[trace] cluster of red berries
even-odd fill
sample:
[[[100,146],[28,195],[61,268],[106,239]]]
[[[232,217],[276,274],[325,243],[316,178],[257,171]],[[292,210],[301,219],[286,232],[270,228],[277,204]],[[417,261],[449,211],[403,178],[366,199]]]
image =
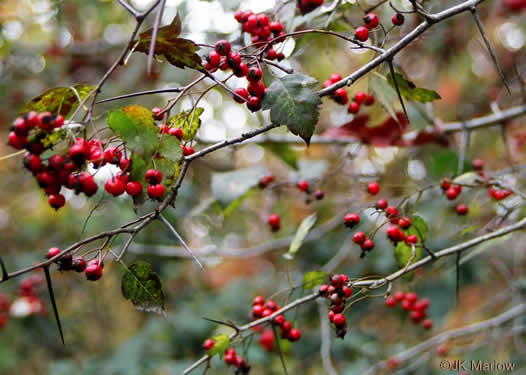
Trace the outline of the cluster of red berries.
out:
[[[299,190],[309,195],[311,194],[310,183],[306,180],[302,179],[297,182],[297,186]],[[321,200],[324,198],[325,194],[323,190],[319,189],[316,189],[312,194],[315,200]]]
[[[256,296],[253,301],[253,305],[251,315],[252,319],[255,320],[266,317],[280,310],[280,307],[272,300],[265,301],[265,299],[261,296]],[[274,324],[280,328],[280,333],[281,337],[290,341],[293,342],[300,340],[302,335],[300,330],[292,327],[292,324],[282,315],[278,315],[273,319],[272,324]],[[274,337],[272,330],[263,330],[259,342],[267,351],[271,351]],[[261,326],[255,326],[254,331],[261,331]]]
[[[81,256],[73,257],[71,253],[68,253],[58,259],[56,262],[60,271],[69,271],[84,272],[87,280],[93,281],[97,281],[101,278],[103,273],[104,263],[97,259],[93,259],[88,262]],[[53,247],[48,250],[47,257],[49,259],[54,257],[60,254],[61,250],[57,247]]]
[[[488,193],[490,197],[497,201],[502,200],[513,194],[511,190],[505,189],[498,189],[492,186],[488,188]],[[472,161],[472,166],[475,171],[483,178],[487,178],[487,177],[484,171],[484,161],[478,158],[473,160]]]
[[[265,43],[273,41],[273,39],[278,38],[275,42],[281,42],[285,34],[283,25],[277,21],[271,21],[267,15],[263,13],[259,14],[255,14],[251,11],[247,10],[248,11],[237,10],[234,15],[235,19],[242,25],[242,30],[250,34],[252,44]],[[277,53],[271,45],[265,50],[265,57],[270,60],[275,60],[282,61],[285,57],[282,52]]]
[[[417,294],[411,292],[405,293],[398,291],[393,296],[389,296],[384,300],[387,307],[395,307],[399,302],[402,309],[410,314],[411,321],[416,325],[421,323],[425,329],[431,329],[433,325],[432,319],[426,319],[427,315],[427,310],[431,303],[429,299],[425,298],[419,299]]]
[[[373,105],[375,101],[374,95],[369,95],[362,91],[358,91],[355,95],[353,100],[348,106],[347,111],[352,114],[357,114],[359,111],[362,104],[369,106]],[[349,98],[347,92],[344,87],[339,89],[335,90],[331,97],[336,103],[343,105],[347,104],[349,102]],[[326,88],[332,85],[337,82],[342,80],[341,74],[333,73],[328,80],[324,81],[323,87]]]
[[[359,231],[354,233],[353,238],[353,242],[359,245],[362,249],[361,258],[365,257],[366,252],[368,252],[374,249],[375,245],[374,241],[366,236],[365,232]],[[352,229],[353,228],[360,223],[360,218],[359,214],[355,213],[350,213],[345,215],[344,220],[345,226]]]
[[[34,275],[24,278],[20,281],[18,294],[20,298],[15,299],[11,304],[4,295],[0,296],[0,326],[3,317],[4,325],[7,318],[7,313],[9,312],[14,316],[18,315],[17,306],[19,303],[23,303],[29,308],[24,313],[18,316],[39,315],[45,316],[48,312],[44,302],[41,298],[38,297],[38,290],[43,284],[43,278],[41,274],[35,273]]]
[[[305,14],[310,12],[314,10],[320,6],[324,4],[324,0],[297,0],[297,4],[296,5],[302,14]]]
[[[330,279],[330,285],[325,284],[320,286],[319,291],[320,296],[324,297],[330,300],[331,306],[328,316],[329,321],[335,325],[337,337],[344,338],[347,332],[346,318],[343,314],[345,307],[346,300],[352,296],[353,292],[351,288],[348,284],[349,280],[348,276],[344,274],[335,274]]]
[[[443,178],[440,182],[440,186],[442,190],[445,194],[448,200],[455,200],[462,191],[462,186],[457,184],[453,184],[449,178]],[[455,209],[457,214],[461,216],[464,216],[468,214],[469,210],[468,206],[462,203],[458,203]]]
[[[236,374],[248,374],[251,368],[242,357],[237,354],[234,348],[227,348],[225,352],[224,359],[225,363],[229,366],[236,366]],[[215,345],[215,341],[212,339],[206,339],[203,345],[203,348],[208,351]]]
[[[181,141],[183,141],[184,134],[182,129],[173,125],[169,125],[162,123],[156,125],[159,129],[161,134],[166,134],[177,137]],[[158,107],[154,107],[152,110],[152,114],[155,120],[160,121],[164,119],[164,114],[162,109]],[[190,146],[181,144],[181,146],[184,156],[188,156],[194,153],[196,151]]]

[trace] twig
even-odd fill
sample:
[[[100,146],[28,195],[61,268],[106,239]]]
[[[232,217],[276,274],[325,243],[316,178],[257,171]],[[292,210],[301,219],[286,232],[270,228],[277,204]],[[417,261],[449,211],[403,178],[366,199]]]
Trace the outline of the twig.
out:
[[[151,42],[149,48],[148,58],[147,63],[147,74],[150,75],[152,71],[153,59],[155,54],[155,50],[157,39],[158,32],[160,27],[160,25],[164,11],[166,0],[161,0],[161,4],[158,8],[153,28]]]
[[[328,309],[324,300],[317,300],[320,318],[320,326],[321,344],[320,353],[322,360],[323,365],[325,369],[329,375],[338,375],[338,373],[334,367],[331,360],[330,351],[330,347],[331,343],[328,317]]]

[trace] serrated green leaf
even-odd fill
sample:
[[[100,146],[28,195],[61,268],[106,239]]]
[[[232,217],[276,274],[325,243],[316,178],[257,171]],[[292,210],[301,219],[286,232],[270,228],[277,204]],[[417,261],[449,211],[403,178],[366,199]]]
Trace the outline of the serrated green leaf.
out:
[[[159,145],[158,128],[154,126],[153,118],[149,110],[149,118],[142,109],[147,110],[146,108],[138,106],[128,106],[110,113],[108,117],[108,125],[115,133],[119,135],[126,145],[129,150],[141,156],[145,159],[149,159],[152,155]]]
[[[396,112],[393,105],[394,102],[398,102],[398,98],[397,94],[395,90],[389,83],[386,78],[377,72],[373,72],[369,77],[369,86],[372,90],[378,100],[386,110],[391,118],[397,120]]]
[[[214,342],[214,346],[208,350],[208,355],[211,356],[218,355],[222,358],[230,342],[229,336],[225,334],[215,336],[211,338]]]
[[[298,170],[298,162],[297,158],[296,153],[288,144],[284,143],[263,143],[262,145],[265,149],[270,151],[276,155],[288,165],[294,169]]]
[[[196,52],[201,48],[190,40],[178,37],[181,30],[180,18],[176,16],[170,25],[159,28],[155,45],[155,55],[163,55],[169,63],[183,69],[188,67],[202,71],[204,69],[202,65],[201,58]],[[134,51],[141,52],[148,54],[152,38],[153,28],[144,32],[139,35],[139,40],[133,42],[135,46]]]
[[[310,271],[305,274],[303,278],[302,284],[305,289],[312,289],[318,285],[321,285],[323,282],[323,280],[327,279],[327,275],[325,272],[321,271]]]
[[[170,119],[168,123],[170,127],[175,126],[182,129],[183,133],[183,140],[192,142],[194,138],[201,125],[201,121],[200,117],[204,110],[205,109],[201,107],[197,107],[194,111],[190,110],[185,111],[174,116]]]
[[[69,87],[60,87],[48,89],[43,93],[32,99],[24,106],[20,112],[22,114],[30,111],[43,112],[49,111],[53,114],[60,114],[65,117],[67,117],[77,108],[79,101],[86,97],[94,87],[90,85],[77,85]]]
[[[293,240],[290,245],[288,252],[284,256],[287,260],[292,260],[297,252],[301,246],[305,238],[311,229],[314,225],[317,219],[317,214],[312,214],[303,220],[298,229]]]
[[[421,88],[417,88],[413,83],[406,79],[403,75],[399,73],[395,73],[395,78],[402,96],[408,99],[424,103],[426,102],[430,102],[434,100],[441,99],[440,95],[436,92],[432,90]],[[387,76],[387,80],[392,87],[395,88],[395,84],[392,75],[389,73]]]
[[[142,261],[138,261],[125,269],[121,279],[121,290],[124,297],[132,302],[138,310],[143,311],[160,313],[164,313],[164,295],[160,278],[153,270],[151,265]]]
[[[172,161],[177,162],[181,160],[183,155],[181,145],[181,143],[177,137],[175,136],[164,134],[161,140],[160,146],[158,151],[160,155],[167,159]]]
[[[265,167],[255,167],[253,168],[240,169],[235,171],[220,173],[213,173],[212,176],[211,187],[214,198],[219,202],[222,207],[226,207],[231,203],[246,193],[252,188],[258,185],[261,178],[269,173]]]
[[[319,107],[321,104],[321,99],[312,88],[318,83],[314,78],[301,74],[289,74],[281,78],[275,79],[267,89],[262,102],[263,109],[270,109],[270,115],[272,123],[286,125],[292,133],[301,137],[308,145],[312,136],[319,117]]]

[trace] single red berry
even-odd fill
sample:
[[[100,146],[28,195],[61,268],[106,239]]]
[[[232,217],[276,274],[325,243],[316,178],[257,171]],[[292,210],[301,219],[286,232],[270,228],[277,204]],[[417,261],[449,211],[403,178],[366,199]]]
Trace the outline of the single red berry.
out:
[[[385,210],[386,217],[389,218],[397,218],[398,214],[398,210],[396,207],[392,206],[388,206]]]
[[[317,200],[321,200],[323,199],[325,194],[323,190],[318,190],[320,189],[316,190],[313,194],[313,197]]]
[[[392,17],[392,21],[393,25],[398,26],[402,25],[404,23],[405,19],[404,15],[400,13],[395,13]]]
[[[330,310],[328,314],[328,318],[330,322],[333,322],[333,319],[336,314],[333,310]]]
[[[218,67],[221,62],[221,57],[219,53],[218,53],[214,50],[213,50],[209,52],[209,57],[208,55],[207,61],[210,65],[210,68],[213,69],[217,67]]]
[[[327,296],[329,290],[329,286],[325,284],[319,287],[319,294],[322,296]]]
[[[406,310],[404,311],[408,311],[412,310],[413,305],[414,304],[406,299],[404,299],[401,304],[402,309]]]
[[[458,190],[453,187],[450,187],[450,188],[446,190],[446,196],[448,200],[452,200],[456,199],[459,194]]]
[[[163,175],[161,171],[154,169],[148,169],[145,174],[145,178],[146,182],[153,185],[158,184],[162,181]]]
[[[39,156],[37,155],[32,154],[28,152],[24,156],[23,163],[25,167],[26,168],[34,174],[38,173],[44,169],[44,166]]]
[[[43,112],[38,115],[38,124],[36,125],[42,129],[47,131],[51,131],[52,130],[54,126],[53,125],[54,116],[49,112]]]
[[[257,19],[259,27],[260,26],[267,26],[269,23],[269,18],[266,14],[262,13],[263,14],[259,14]]]
[[[472,161],[472,166],[474,170],[478,171],[482,171],[484,168],[484,162],[482,159],[478,158],[473,160]]]
[[[387,307],[394,307],[397,303],[396,299],[392,296],[388,296],[385,300],[385,303]]]
[[[92,196],[97,192],[98,188],[98,187],[93,178],[94,177],[89,174],[90,173],[84,172],[79,175],[78,180],[80,184],[82,192],[88,197]]]
[[[411,235],[407,236],[405,240],[407,244],[416,244],[418,241],[418,237],[415,235]]]
[[[360,217],[358,214],[354,213],[348,213],[350,214],[346,214],[344,218],[345,225],[350,228],[351,228],[357,225],[360,221]]]
[[[275,60],[277,57],[277,53],[273,48],[269,48],[271,49],[267,50],[266,55],[267,59],[271,60]]]
[[[448,352],[448,346],[446,344],[442,344],[438,346],[437,351],[440,356],[443,357],[447,356]]]
[[[332,83],[335,83],[342,80],[342,76],[341,75],[337,73],[333,73],[333,75],[332,73],[329,79]]]
[[[387,360],[387,366],[388,370],[393,371],[398,368],[399,364],[400,364],[399,360],[395,357],[392,357]]]
[[[360,104],[359,104],[353,100],[349,105],[347,109],[349,113],[353,114],[357,114],[359,112],[360,108]]]
[[[11,131],[8,136],[8,141],[10,145],[14,148],[18,150],[22,149],[27,145],[28,141],[26,137],[24,136],[17,136],[15,132]]]
[[[289,322],[287,321],[283,323],[281,327],[282,331],[282,332],[286,332],[286,333],[290,331],[292,328],[292,324]]]
[[[353,236],[353,242],[360,245],[364,243],[366,240],[366,236],[364,232],[356,232]]]
[[[365,25],[367,29],[373,29],[378,26],[379,22],[379,18],[377,15],[373,13],[369,13],[363,18],[364,22]]]
[[[335,314],[332,321],[336,326],[341,326],[345,325],[346,321],[346,319],[344,315],[342,314]]]
[[[460,203],[456,206],[456,211],[458,215],[463,215],[461,216],[467,215],[467,214],[469,210],[468,206],[464,204]]]
[[[345,298],[348,298],[352,296],[353,292],[352,288],[345,286],[342,287],[342,291],[344,294]]]
[[[368,106],[370,106],[374,104],[375,103],[375,99],[373,95],[368,95],[365,101],[365,105]]]
[[[370,251],[375,247],[375,243],[371,239],[367,238],[361,245],[362,250],[369,251]]]
[[[220,55],[222,56],[226,56],[230,53],[231,49],[231,45],[228,41],[224,40],[219,40],[221,41],[216,42],[215,47],[214,47],[216,52]]]
[[[114,146],[109,146],[104,152],[104,160],[108,163],[117,165],[119,164],[122,157],[122,153],[118,148]]]
[[[195,153],[195,150],[190,146],[182,146],[183,154],[185,156],[189,156]]]
[[[368,185],[367,189],[369,194],[373,195],[377,195],[380,191],[380,184],[379,186],[378,182],[370,182]]]
[[[269,316],[274,312],[270,309],[266,308],[265,307],[262,313],[262,317],[264,318]]]
[[[366,93],[362,91],[358,91],[355,95],[354,100],[359,104],[360,104],[364,103],[367,98],[367,94]]]
[[[279,315],[275,317],[274,320],[275,323],[281,326],[286,320],[284,316],[283,315]]]
[[[56,154],[49,159],[49,166],[57,171],[62,169],[64,165],[65,161],[64,157],[60,155]]]
[[[235,90],[235,93],[239,96],[233,95],[233,99],[237,102],[240,103],[244,103],[247,99],[248,101],[249,94],[248,90],[245,88],[239,88]],[[246,100],[243,100],[244,98]],[[240,96],[241,98],[239,98]],[[243,99],[241,99],[242,97]]]
[[[262,332],[262,333],[259,338],[259,343],[265,350],[269,352],[272,351],[275,338],[272,330],[267,329]]]
[[[402,291],[397,291],[396,293],[395,291],[394,298],[395,298],[397,302],[403,301],[405,298],[405,293],[401,292]]]
[[[387,208],[388,207],[388,203],[387,200],[383,199],[381,199],[376,202],[375,207],[376,209],[383,210]]]
[[[340,276],[344,283],[347,283],[349,280],[348,276],[344,274],[340,274]]]
[[[276,231],[280,229],[280,216],[277,214],[270,214],[268,218],[268,223],[273,231]]]
[[[413,309],[415,310],[419,310],[425,312],[425,310],[429,307],[430,303],[428,299],[426,298],[418,300],[414,303]]]
[[[76,271],[77,272],[84,272],[87,266],[86,260],[82,257],[76,257],[72,259],[72,269]]]
[[[249,82],[257,82],[261,80],[263,74],[261,69],[257,67],[253,67],[249,69],[247,74],[247,78]]]
[[[336,288],[340,288],[342,287],[344,283],[343,280],[340,275],[336,274],[331,277],[331,285],[335,287]]]
[[[272,310],[270,311],[275,311],[279,310],[279,306],[272,300],[268,300],[265,305],[265,308]]]
[[[119,166],[122,171],[126,171],[128,168],[130,164],[130,159],[128,158],[124,158],[120,160],[119,165]]]
[[[303,179],[298,181],[297,185],[299,189],[300,190],[304,192],[309,192],[309,182]]]
[[[22,137],[23,137],[27,136],[30,130],[31,130],[28,124],[24,119],[25,118],[17,118],[14,122],[13,126],[13,130],[17,136]]]
[[[40,187],[44,188],[51,187],[57,185],[57,175],[53,172],[47,171],[43,171],[39,173],[38,173],[36,177],[37,177],[37,181]]]
[[[84,143],[74,143],[70,148],[68,152],[68,154],[69,158],[73,160],[76,164],[80,166],[84,163],[84,161],[88,159],[90,155],[90,150],[88,146]]]
[[[234,365],[236,362],[236,356],[235,354],[227,353],[229,354],[225,354],[224,359],[225,363],[228,365]]]
[[[60,249],[56,247],[53,247],[48,250],[47,257],[49,259],[54,257],[60,253],[61,251]]]
[[[278,34],[283,31],[283,25],[279,22],[274,21],[269,24],[270,29],[274,34]]]
[[[168,134],[176,137],[180,140],[182,140],[184,135],[184,134],[182,129],[178,127],[174,127],[169,129]]]
[[[65,197],[61,194],[51,194],[48,199],[48,201],[49,205],[57,210],[65,205]]]
[[[425,315],[422,311],[418,310],[413,310],[412,312],[411,310],[410,316],[411,320],[416,324],[420,322],[425,316]]]
[[[88,281],[94,281],[98,280],[102,277],[103,271],[102,267],[99,265],[95,264],[91,264],[87,266],[85,270],[85,275]]]
[[[299,341],[301,338],[301,331],[298,329],[294,328],[289,331],[288,336],[287,338],[291,341]]]
[[[412,223],[412,222],[411,218],[407,217],[403,217],[405,218],[401,218],[398,220],[398,224],[400,227],[405,229],[410,227]]]
[[[164,118],[164,114],[162,109],[158,107],[153,107],[151,111],[154,118],[154,119],[159,121],[163,119]]]
[[[387,235],[392,241],[397,242],[402,240],[404,236],[403,232],[395,225],[390,225],[387,229],[386,231]]]
[[[251,82],[250,82],[247,88],[248,91],[250,95],[261,98],[265,95],[266,88],[262,81],[255,81]]]
[[[405,295],[405,300],[410,301],[408,302],[415,303],[418,299],[418,295],[416,293],[410,292]]]
[[[253,301],[253,305],[264,305],[265,301],[264,297],[260,296],[256,296]]]
[[[105,184],[105,189],[106,191],[114,196],[118,196],[124,193],[126,188],[126,186],[124,182],[119,178],[111,177],[113,178],[108,179]]]
[[[447,191],[451,186],[451,180],[448,178],[442,178],[440,182],[440,186],[442,190]]]
[[[335,100],[338,104],[345,105],[348,101],[348,95],[345,89],[343,88],[339,88],[334,92],[332,98],[333,96],[334,102]]]
[[[427,319],[425,320],[424,320],[422,324],[425,329],[427,330],[431,329],[433,325],[433,321],[431,319]]]
[[[285,59],[285,54],[282,52],[277,53],[277,57],[276,55],[278,61],[283,61],[281,60]]]
[[[247,102],[247,107],[251,112],[255,112],[260,110],[261,108],[261,98],[256,96],[250,96]]]
[[[334,83],[330,80],[326,80],[325,82],[324,80],[323,87],[326,88],[332,85]]]
[[[355,36],[359,41],[364,42],[369,38],[369,32],[367,28],[365,27],[358,27],[355,31]]]
[[[226,61],[228,66],[232,69],[234,69],[238,66],[239,66],[242,61],[241,56],[239,53],[234,52],[230,52],[227,57]]]
[[[208,351],[209,350],[215,345],[215,341],[211,339],[206,339],[203,344],[203,348]]]
[[[269,175],[262,177],[259,182],[259,187],[263,189],[267,187],[268,185],[274,181],[274,176],[272,175]]]
[[[163,185],[159,184],[153,184],[155,185],[150,185],[147,190],[147,193],[149,197],[154,199],[158,199],[163,197],[165,193],[165,188]]]
[[[138,195],[143,191],[143,187],[141,183],[137,181],[131,181],[126,184],[126,189],[125,189],[127,194],[133,197]]]
[[[252,313],[254,317],[258,318],[262,316],[264,309],[263,305],[257,304],[258,305],[254,305],[252,309]]]

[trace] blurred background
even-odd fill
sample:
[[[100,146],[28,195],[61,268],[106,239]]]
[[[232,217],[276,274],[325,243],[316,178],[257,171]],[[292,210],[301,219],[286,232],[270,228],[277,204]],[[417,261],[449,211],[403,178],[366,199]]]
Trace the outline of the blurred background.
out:
[[[121,266],[108,261],[101,281],[92,284],[79,274],[54,272],[54,284],[67,345],[61,344],[51,312],[45,284],[37,284],[38,305],[32,306],[19,299],[28,280],[19,279],[0,285],[1,303],[13,303],[0,331],[0,374],[45,374],[156,375],[179,374],[205,352],[201,347],[205,338],[232,331],[200,318],[206,317],[243,324],[249,321],[253,296],[273,297],[280,305],[310,292],[299,288],[290,291],[287,268],[293,285],[300,285],[305,272],[330,267],[353,278],[393,273],[397,268],[391,244],[381,232],[375,239],[376,247],[364,260],[350,240],[353,233],[337,222],[342,214],[371,206],[376,201],[365,192],[366,183],[374,179],[381,183],[381,197],[393,202],[457,172],[461,134],[449,137],[449,147],[431,145],[409,148],[344,145],[282,145],[271,147],[252,144],[221,150],[192,165],[175,207],[165,213],[208,267],[205,273],[183,254],[164,226],[152,224],[138,236],[124,262],[130,263],[138,259],[150,262],[161,277],[167,300],[165,317],[137,311],[120,293]],[[115,0],[1,0],[0,11],[0,127],[4,135],[0,144],[0,157],[14,152],[7,144],[8,129],[24,103],[51,87],[96,83],[120,53],[136,22]],[[435,323],[431,332],[413,324],[400,310],[387,310],[382,298],[370,298],[354,305],[347,313],[349,332],[342,342],[331,333],[333,364],[341,374],[359,374],[372,365],[443,331],[492,317],[518,301],[525,289],[526,241],[522,232],[476,246],[462,265],[460,299],[456,303],[454,259],[444,259],[417,272],[412,280],[396,281],[394,290],[413,291],[431,300],[429,314]],[[472,19],[467,13],[437,25],[399,54],[394,62],[418,86],[436,90],[442,98],[432,104],[433,114],[444,122],[468,119],[524,103],[521,89],[526,72],[526,12],[509,10],[502,0],[485,1],[479,10],[490,40],[511,86],[512,96],[506,92]],[[82,196],[67,196],[68,205],[55,213],[29,172],[22,167],[22,155],[0,160],[0,221],[1,255],[10,271],[41,261],[50,246],[64,248],[84,237],[125,223],[136,217],[129,198],[110,199],[102,190],[89,201]],[[183,25],[183,37],[212,45],[219,39],[240,40],[240,28],[233,16],[236,9],[268,12],[284,24],[286,30],[327,26],[351,37],[364,14],[353,1],[341,1],[339,12],[328,11],[333,2],[304,17],[296,13],[294,3],[265,0],[236,1],[168,0],[162,23],[167,25],[179,11]],[[525,217],[518,197],[495,204],[484,189],[474,189],[460,198],[471,210],[465,218],[455,214],[454,206],[436,188],[423,194],[416,212],[429,223],[428,246],[435,251],[483,233],[498,215],[507,223]],[[322,82],[335,72],[345,76],[369,61],[372,53],[349,49],[341,40],[321,35],[310,35],[283,43],[284,66],[309,74]],[[524,182],[522,169],[509,170],[526,162],[526,130],[524,118],[517,118],[503,130],[497,126],[472,133],[465,164],[468,171],[473,157],[483,158],[487,170],[500,174],[505,182],[520,189]],[[199,138],[222,141],[268,121],[268,113],[252,114],[220,89],[211,90],[199,104],[204,110]],[[146,75],[146,54],[134,54],[124,68],[119,68],[104,86],[100,99],[142,90],[183,86],[197,77],[195,72],[156,62],[153,75]],[[300,342],[282,347],[290,373],[321,374],[319,305],[313,302],[285,314],[304,333]],[[260,167],[275,175],[280,187],[251,193],[227,216],[219,203],[222,189],[211,189],[211,179],[231,170]],[[514,361],[525,372],[526,337],[515,339],[499,334],[490,341],[470,340],[450,344],[450,358]],[[317,211],[319,226],[325,228],[315,241],[307,241],[289,266],[277,241],[294,234],[301,220]],[[282,374],[279,355],[265,351],[255,337],[237,348],[252,365],[252,374]],[[173,95],[163,94],[111,102],[96,107],[95,122],[104,127],[107,112],[126,104],[163,107]],[[345,124],[354,117],[326,97],[316,133]],[[313,189],[324,189],[325,200],[311,202],[293,185],[302,177],[309,181]],[[426,106],[408,104],[413,129],[426,128]],[[432,354],[414,372],[420,374],[442,374],[439,355]],[[420,22],[409,15],[403,27],[389,34],[388,44],[394,42]],[[388,117],[379,103],[365,110],[374,126]],[[281,214],[282,230],[272,234],[265,221],[272,211]],[[216,357],[208,374],[234,373]],[[434,12],[459,1],[424,1],[424,5]],[[352,96],[357,90],[370,91],[366,76],[346,91]],[[387,25],[393,12],[386,4],[376,11]],[[364,214],[359,229],[366,230],[375,222]],[[151,1],[129,1],[136,9],[147,9]],[[266,70],[264,79],[267,86],[279,70]],[[244,81],[234,78],[228,82],[232,88],[241,87]],[[246,256],[226,257],[220,252],[230,250]],[[191,99],[181,101],[179,110],[191,108]],[[195,97],[210,83],[205,83],[192,92]],[[117,251],[122,244],[121,237],[111,244]],[[364,9],[377,1],[360,1]],[[394,1],[397,7],[408,7],[404,1]],[[260,245],[267,251],[252,256]],[[272,134],[286,135],[281,128]],[[41,273],[27,276],[37,280]],[[151,26],[152,16],[143,28]]]

